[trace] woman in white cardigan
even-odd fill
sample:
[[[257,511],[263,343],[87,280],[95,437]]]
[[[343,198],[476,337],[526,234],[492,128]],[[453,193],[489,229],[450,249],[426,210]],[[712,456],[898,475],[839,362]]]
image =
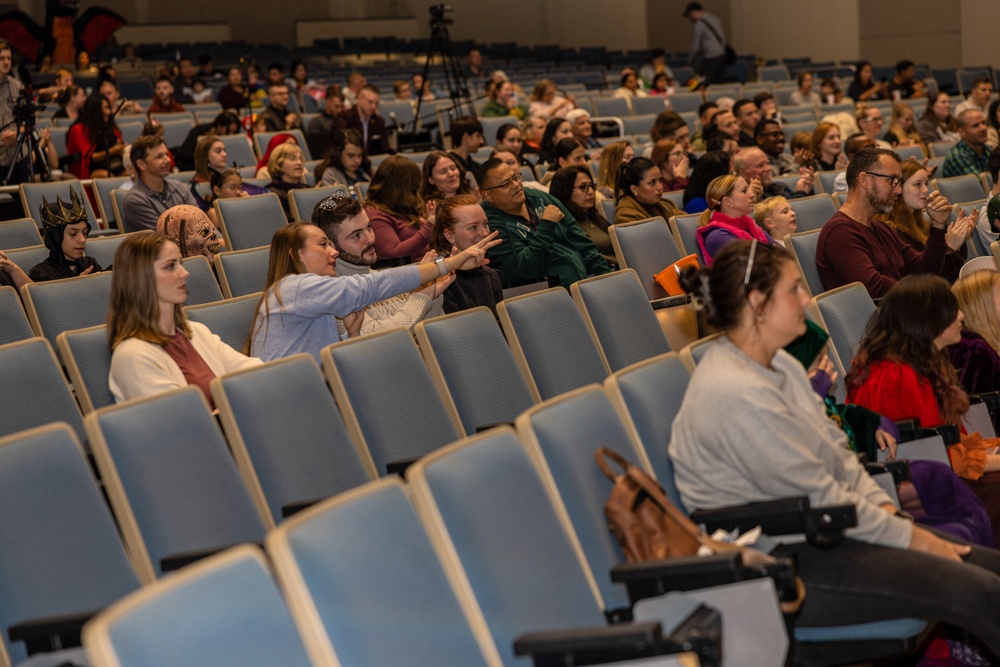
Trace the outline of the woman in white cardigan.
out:
[[[182,308],[187,298],[187,270],[182,266],[180,249],[171,239],[152,230],[129,235],[122,241],[115,254],[108,319],[108,339],[112,352],[109,387],[118,403],[192,384],[199,387],[211,403],[209,384],[212,378],[260,364],[261,360],[243,355],[226,344],[202,324],[188,321]]]

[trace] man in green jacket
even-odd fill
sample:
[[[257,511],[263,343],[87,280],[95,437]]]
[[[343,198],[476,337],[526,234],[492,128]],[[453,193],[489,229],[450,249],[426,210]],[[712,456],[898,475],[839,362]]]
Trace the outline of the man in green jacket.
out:
[[[491,230],[496,230],[504,242],[489,251],[490,266],[499,272],[505,285],[542,280],[549,276],[558,276],[560,284],[567,289],[572,283],[587,277],[611,272],[611,268],[562,203],[547,193],[522,187],[520,172],[494,157],[481,165],[479,172],[480,191]]]

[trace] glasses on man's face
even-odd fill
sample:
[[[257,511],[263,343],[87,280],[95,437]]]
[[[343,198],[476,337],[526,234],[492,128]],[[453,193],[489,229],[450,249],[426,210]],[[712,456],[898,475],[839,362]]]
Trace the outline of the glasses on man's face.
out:
[[[522,175],[518,172],[513,175],[509,178],[494,186],[482,189],[484,192],[492,190],[501,188],[506,189],[510,188],[514,183],[518,183],[522,182]]]
[[[574,187],[578,190],[583,193],[590,191],[596,190],[596,185],[592,182],[586,182]]]
[[[878,117],[868,117],[861,120],[864,122],[873,122],[878,124],[882,124],[884,122],[882,117],[880,116]]]
[[[883,174],[879,173],[871,172],[864,172],[866,174],[880,178],[885,178],[890,188],[894,188],[902,183],[902,179],[900,176]]]
[[[329,212],[333,211],[343,202],[351,198],[348,192],[343,190],[339,190],[332,195],[327,197],[319,202],[317,205],[318,210],[325,212]]]
[[[760,136],[768,137],[781,138],[785,138],[785,133],[782,131],[774,131],[770,132],[761,133]]]

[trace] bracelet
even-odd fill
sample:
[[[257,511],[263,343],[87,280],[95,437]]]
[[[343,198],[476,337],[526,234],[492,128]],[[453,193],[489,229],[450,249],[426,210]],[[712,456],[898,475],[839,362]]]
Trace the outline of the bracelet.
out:
[[[445,261],[445,257],[439,256],[433,261],[437,265],[440,272],[440,277],[446,276],[449,272],[446,265]]]

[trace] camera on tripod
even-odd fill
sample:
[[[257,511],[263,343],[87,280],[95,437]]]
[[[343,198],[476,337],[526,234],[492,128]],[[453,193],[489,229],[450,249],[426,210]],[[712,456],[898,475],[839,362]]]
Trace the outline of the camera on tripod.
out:
[[[35,98],[31,87],[24,87],[14,102],[12,110],[13,115],[18,124],[33,127],[35,119],[36,112],[41,109],[35,102]]]
[[[432,23],[452,24],[452,20],[444,18],[445,12],[453,11],[451,5],[441,4],[437,5],[433,5],[428,8],[429,13],[431,17]]]

